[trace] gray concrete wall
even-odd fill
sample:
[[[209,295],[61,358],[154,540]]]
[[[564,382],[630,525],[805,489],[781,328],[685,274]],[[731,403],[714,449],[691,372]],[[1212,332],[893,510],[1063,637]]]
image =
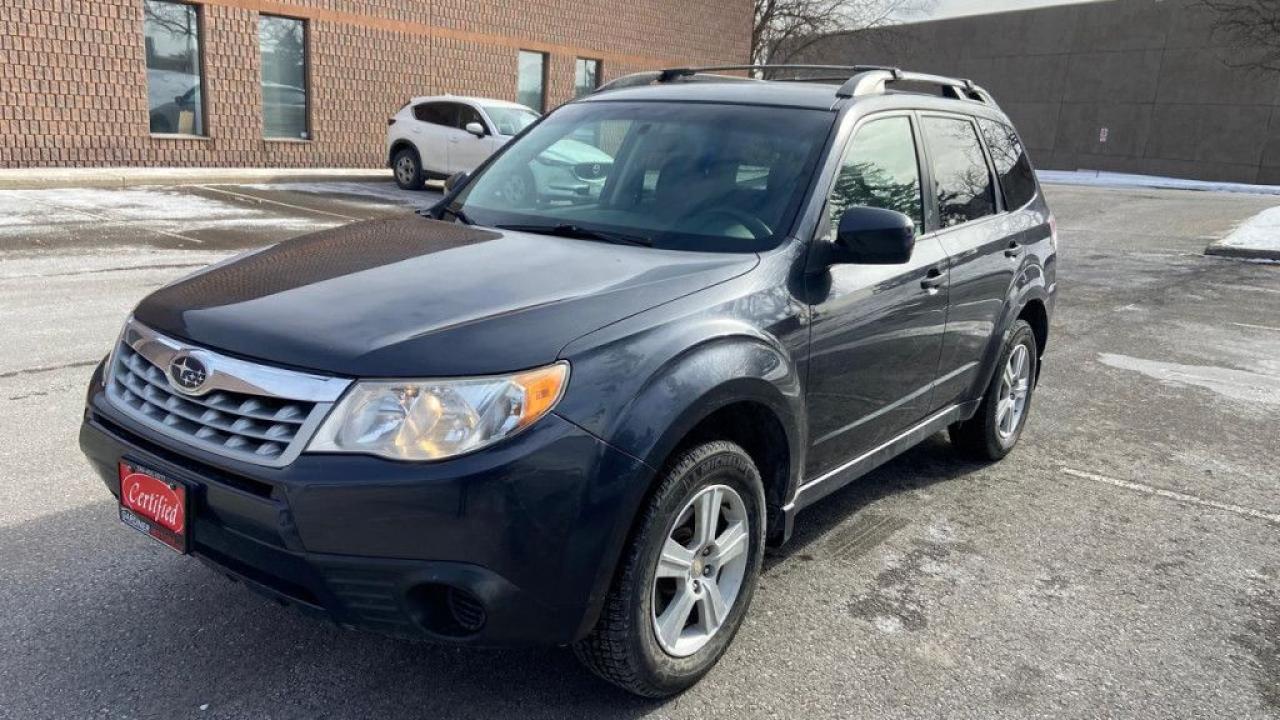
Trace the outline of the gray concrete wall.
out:
[[[904,68],[970,78],[991,91],[1019,128],[1039,167],[1047,169],[1090,169],[1237,182],[1280,184],[1280,73],[1233,68],[1223,61],[1241,55],[1213,26],[1212,16],[1183,0],[1112,0],[1100,3],[1054,7],[901,26],[874,36],[861,33],[828,36],[789,60],[793,62],[896,65]]]

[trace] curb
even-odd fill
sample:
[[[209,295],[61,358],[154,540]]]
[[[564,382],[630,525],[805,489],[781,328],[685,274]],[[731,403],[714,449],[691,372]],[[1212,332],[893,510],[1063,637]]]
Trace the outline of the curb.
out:
[[[392,180],[391,169],[329,168],[292,169],[288,168],[87,168],[65,169],[0,169],[0,190],[15,190],[65,188],[121,188],[141,186],[170,186],[224,184],[247,184],[293,182],[383,182]]]
[[[1272,250],[1226,245],[1219,242],[1208,245],[1204,251],[1205,255],[1237,259],[1271,261],[1280,263],[1280,250]]]

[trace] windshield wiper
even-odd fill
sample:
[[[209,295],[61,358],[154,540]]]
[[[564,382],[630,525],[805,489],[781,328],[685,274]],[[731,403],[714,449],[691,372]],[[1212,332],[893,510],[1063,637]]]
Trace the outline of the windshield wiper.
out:
[[[595,230],[568,223],[549,225],[517,224],[497,225],[499,229],[550,235],[569,238],[601,241],[619,244],[628,244],[646,247],[650,247],[654,244],[651,239],[643,236]]]

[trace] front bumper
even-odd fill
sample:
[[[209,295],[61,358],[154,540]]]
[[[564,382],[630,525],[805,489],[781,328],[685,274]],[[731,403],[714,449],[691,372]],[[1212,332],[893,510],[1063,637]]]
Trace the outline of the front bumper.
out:
[[[483,645],[565,644],[583,636],[594,624],[632,518],[652,474],[647,467],[552,413],[516,438],[475,454],[440,463],[403,463],[368,456],[304,454],[286,467],[272,468],[243,463],[186,446],[146,429],[117,411],[101,390],[98,370],[92,382],[80,435],[82,449],[113,495],[119,495],[117,464],[123,457],[188,483],[192,506],[191,549],[198,558],[265,595],[344,625],[396,636]]]

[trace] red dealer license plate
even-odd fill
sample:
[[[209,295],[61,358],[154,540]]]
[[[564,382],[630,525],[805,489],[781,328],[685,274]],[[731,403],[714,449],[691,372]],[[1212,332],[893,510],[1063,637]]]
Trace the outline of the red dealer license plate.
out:
[[[188,525],[189,517],[186,485],[167,478],[157,472],[142,468],[122,460],[119,464],[120,492],[119,518],[127,525],[163,543],[179,553],[186,553],[188,549]]]

